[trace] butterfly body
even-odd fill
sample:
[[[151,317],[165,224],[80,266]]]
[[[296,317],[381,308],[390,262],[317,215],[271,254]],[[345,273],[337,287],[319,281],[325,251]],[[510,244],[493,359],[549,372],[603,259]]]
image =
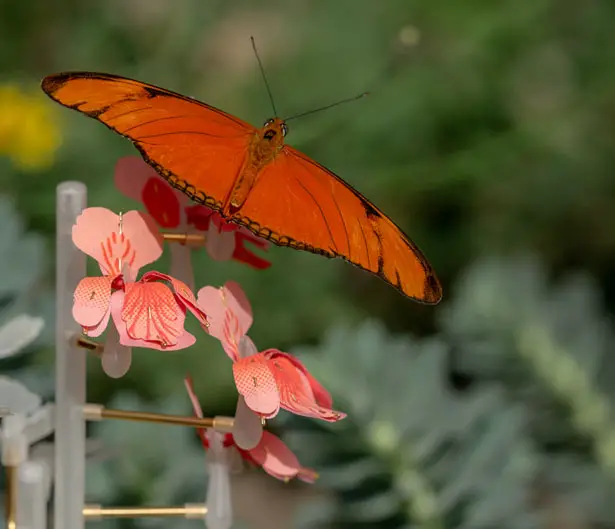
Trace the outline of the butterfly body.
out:
[[[255,234],[276,244],[333,258],[339,257],[381,278],[407,297],[428,304],[437,304],[442,296],[442,289],[433,269],[421,251],[394,222],[365,197],[334,173],[284,142],[287,129],[283,119],[274,118],[257,128],[228,113],[189,97],[142,82],[110,74],[87,72],[69,72],[51,75],[42,80],[42,88],[52,99],[99,121],[115,132],[131,140],[146,162],[173,186],[195,201],[218,211],[225,220],[245,227]]]
[[[264,168],[275,159],[284,146],[284,138],[287,132],[286,124],[279,118],[272,118],[265,123],[263,127],[255,132],[248,147],[248,156],[241,169],[231,191],[220,212],[222,216],[229,217],[238,213],[245,202],[259,175]]]

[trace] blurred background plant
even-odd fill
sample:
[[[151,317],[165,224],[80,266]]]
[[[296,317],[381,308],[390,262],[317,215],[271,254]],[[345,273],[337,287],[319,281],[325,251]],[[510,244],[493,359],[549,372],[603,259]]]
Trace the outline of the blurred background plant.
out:
[[[486,2],[111,0],[103,3],[0,2],[0,186],[38,242],[25,235],[13,212],[0,219],[2,299],[30,299],[36,292],[52,288],[55,185],[71,178],[88,183],[90,204],[118,210],[136,207],[113,187],[113,167],[119,157],[135,152],[127,142],[90,119],[53,105],[37,89],[43,75],[64,70],[96,70],[137,78],[196,97],[259,125],[272,114],[248,37],[254,35],[283,117],[368,90],[371,96],[291,123],[288,142],[340,174],[391,215],[425,251],[444,283],[445,299],[440,308],[429,308],[408,301],[382,282],[342,262],[273,247],[268,256],[275,263],[262,273],[235,263],[214,263],[202,252],[194,258],[198,285],[238,280],[250,297],[257,318],[251,335],[262,346],[301,351],[352,416],[334,429],[295,419],[274,422],[272,426],[291,438],[303,464],[318,467],[324,493],[309,510],[320,513],[320,527],[612,527],[615,430],[610,352],[615,347],[611,320],[615,308],[615,49],[611,44],[615,9],[607,0],[563,4],[554,0]],[[105,379],[96,362],[90,363],[89,400],[128,403],[144,408],[179,409],[183,374],[192,373],[205,413],[232,413],[236,400],[229,363],[214,341],[206,337],[190,350],[170,355],[138,350],[130,374],[120,381]],[[116,485],[92,469],[97,492],[112,504],[156,497],[165,488],[143,467],[141,473],[118,471]],[[256,496],[269,507],[274,497],[290,503],[306,489],[295,485],[282,488],[268,480],[254,488],[251,473],[243,477],[245,520],[259,517]],[[53,351],[42,336],[37,353],[3,360],[4,371],[23,370],[22,375],[51,372]],[[151,435],[152,454],[174,459],[178,469],[196,455],[177,439],[177,449],[165,448],[163,436]],[[27,385],[36,392],[49,396],[49,376]],[[52,312],[46,315],[45,333],[53,330]],[[113,443],[104,423],[96,433]],[[168,500],[195,493],[170,491]],[[128,466],[130,450],[121,451],[122,464]],[[254,491],[272,490],[266,501]],[[316,523],[302,514],[300,524]]]

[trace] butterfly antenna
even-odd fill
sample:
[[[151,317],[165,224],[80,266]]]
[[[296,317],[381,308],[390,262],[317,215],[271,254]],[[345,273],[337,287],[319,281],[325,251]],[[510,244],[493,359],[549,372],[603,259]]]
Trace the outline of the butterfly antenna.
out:
[[[285,119],[286,122],[290,120],[312,114],[332,108],[339,105],[357,100],[369,95],[369,92],[364,92],[360,94],[351,98],[346,99],[333,103],[329,105],[308,111],[303,113],[297,114]]]
[[[268,93],[274,114],[274,116],[278,116],[273,97],[262,63],[256,47],[255,40],[252,35],[250,38],[252,45],[260,70],[263,79]]]

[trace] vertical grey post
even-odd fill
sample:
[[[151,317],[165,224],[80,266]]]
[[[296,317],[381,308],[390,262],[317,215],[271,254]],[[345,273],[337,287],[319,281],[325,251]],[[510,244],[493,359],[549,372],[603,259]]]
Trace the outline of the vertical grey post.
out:
[[[54,528],[59,529],[83,529],[84,525],[82,511],[84,504],[85,472],[85,424],[83,412],[86,394],[86,353],[72,344],[71,336],[82,331],[72,316],[73,294],[78,283],[86,274],[86,256],[76,248],[72,241],[72,228],[77,217],[87,205],[87,189],[83,183],[68,181],[57,186],[56,201],[56,365],[55,449]]]

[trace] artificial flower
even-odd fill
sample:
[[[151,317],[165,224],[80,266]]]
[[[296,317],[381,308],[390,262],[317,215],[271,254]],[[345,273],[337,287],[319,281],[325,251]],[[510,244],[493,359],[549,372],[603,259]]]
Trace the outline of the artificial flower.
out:
[[[258,445],[248,451],[237,446],[232,433],[221,434],[212,429],[196,429],[204,449],[208,450],[213,442],[221,442],[224,448],[237,453],[243,460],[252,465],[259,466],[268,474],[278,479],[286,482],[294,478],[307,482],[312,483],[318,478],[318,474],[313,470],[302,466],[293,452],[285,445],[281,439],[268,431],[264,431]],[[191,379],[187,377],[184,382],[196,416],[202,418],[203,414],[199,401],[194,392]]]
[[[162,252],[162,240],[151,217],[144,213],[132,211],[120,216],[105,208],[88,208],[81,213],[73,227],[72,235],[75,246],[98,262],[102,275],[82,278],[74,294],[73,316],[89,336],[99,336],[106,328],[111,317],[119,334],[119,343],[126,346],[146,347],[161,350],[177,350],[190,346],[196,341],[195,337],[184,329],[186,310],[192,312],[203,326],[207,325],[206,315],[197,307],[194,295],[184,283],[170,276],[150,270],[137,280],[140,268],[157,260]]]
[[[332,409],[332,397],[308,371],[302,363],[290,354],[274,349],[269,349],[259,352],[247,333],[252,323],[252,311],[248,300],[240,286],[234,282],[228,282],[219,289],[212,287],[204,287],[198,292],[197,301],[199,306],[208,316],[208,333],[220,340],[225,351],[233,362],[233,373],[237,389],[249,409],[262,418],[274,418],[281,408],[299,415],[316,418],[331,422],[343,419],[347,415]]]

